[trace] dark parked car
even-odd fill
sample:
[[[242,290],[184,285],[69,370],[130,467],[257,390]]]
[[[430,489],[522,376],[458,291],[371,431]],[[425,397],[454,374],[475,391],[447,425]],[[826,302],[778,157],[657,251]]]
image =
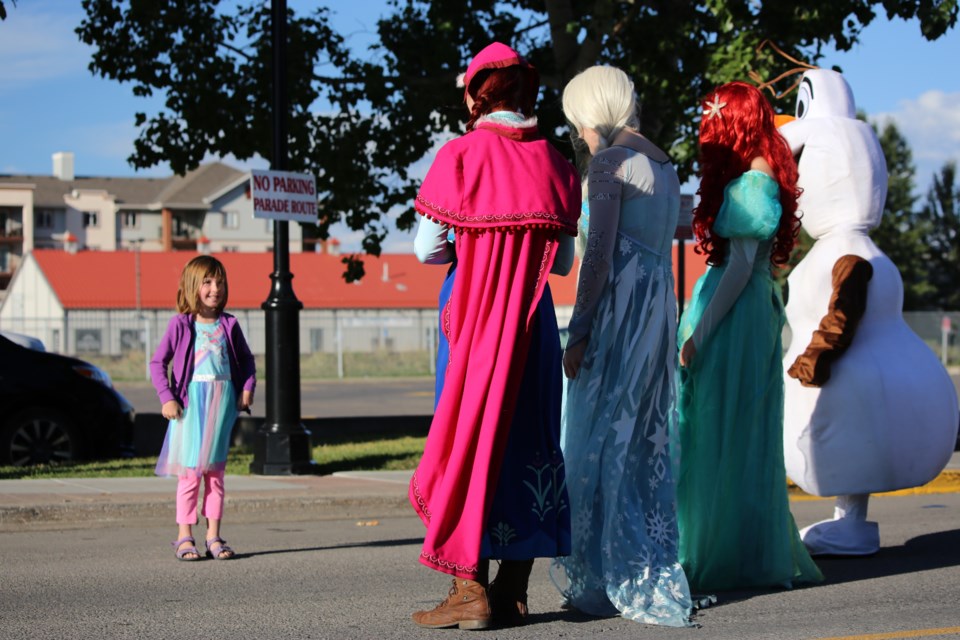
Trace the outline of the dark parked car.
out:
[[[78,359],[23,346],[23,336],[12,336],[17,342],[0,333],[0,457],[0,465],[22,465],[130,455],[135,412],[131,404],[114,389],[109,376],[100,368]]]

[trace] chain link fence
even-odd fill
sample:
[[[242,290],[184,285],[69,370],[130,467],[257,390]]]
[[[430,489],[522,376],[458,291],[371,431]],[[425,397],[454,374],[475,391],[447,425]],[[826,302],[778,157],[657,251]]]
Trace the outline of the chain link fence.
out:
[[[327,378],[434,375],[435,355],[438,334],[436,310],[303,310],[299,317],[299,346],[301,357],[301,378]],[[145,379],[147,363],[155,350],[172,314],[168,311],[152,310],[140,312],[91,310],[71,312],[63,317],[29,318],[4,322],[0,329],[38,337],[48,350],[82,358],[100,366],[118,380]],[[906,312],[903,317],[908,324],[948,367],[960,366],[960,341],[956,338],[960,325],[960,312]],[[263,356],[266,350],[265,317],[263,310],[232,310],[237,317],[253,352],[258,359],[259,371],[264,374]]]
[[[918,334],[925,343],[938,354],[944,366],[953,367],[960,365],[960,343],[958,343],[957,334],[960,329],[960,311],[931,311],[929,312],[904,312],[904,318],[913,331]]]
[[[315,378],[434,375],[438,331],[436,310],[303,310],[299,316],[299,344],[302,378]],[[103,368],[117,380],[146,379],[147,363],[156,349],[172,315],[171,311],[149,310],[140,312],[91,310],[71,312],[60,317],[5,320],[0,329],[37,337],[44,343],[46,350],[84,359]],[[237,318],[252,351],[257,358],[259,375],[265,374],[263,357],[266,350],[265,313],[261,310],[230,310]]]

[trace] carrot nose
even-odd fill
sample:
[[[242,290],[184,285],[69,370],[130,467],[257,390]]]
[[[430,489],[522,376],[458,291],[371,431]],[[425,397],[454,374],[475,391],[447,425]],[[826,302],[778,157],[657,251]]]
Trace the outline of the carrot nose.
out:
[[[785,114],[776,114],[774,118],[775,124],[778,128],[796,119],[794,116]]]

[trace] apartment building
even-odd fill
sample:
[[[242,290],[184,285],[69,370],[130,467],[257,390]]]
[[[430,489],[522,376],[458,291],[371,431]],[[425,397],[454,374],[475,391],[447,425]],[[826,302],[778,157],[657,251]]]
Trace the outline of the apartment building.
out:
[[[75,175],[73,153],[59,152],[52,156],[52,175],[0,175],[0,290],[4,290],[26,254],[32,250],[56,248],[73,251],[175,251],[258,252],[273,251],[272,220],[254,219],[249,187],[249,174],[221,162],[206,163],[185,175],[156,178],[124,177],[88,177]],[[290,252],[302,251],[301,226],[290,224]]]

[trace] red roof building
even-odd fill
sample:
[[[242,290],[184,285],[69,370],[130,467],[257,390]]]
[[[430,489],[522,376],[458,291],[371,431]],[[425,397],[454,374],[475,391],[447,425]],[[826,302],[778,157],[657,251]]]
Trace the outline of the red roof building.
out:
[[[147,348],[158,340],[174,309],[178,282],[183,267],[197,252],[80,251],[75,253],[40,248],[29,253],[13,279],[0,306],[0,328],[41,337],[49,350],[70,353],[94,352],[116,354],[132,348]],[[300,317],[302,351],[329,350],[353,343],[353,348],[428,348],[435,336],[427,335],[436,330],[437,296],[447,268],[420,264],[412,254],[388,254],[363,257],[366,274],[362,280],[350,284],[343,279],[342,256],[325,253],[295,253],[290,255],[293,291],[303,306]],[[270,296],[273,253],[216,253],[226,268],[230,288],[227,309],[239,317],[255,353],[264,352],[262,303]],[[577,265],[569,277],[549,276],[560,325],[565,327],[574,306]],[[689,300],[695,282],[704,270],[704,258],[695,254],[692,243],[685,243],[685,300]],[[343,338],[344,327],[350,328],[350,336]]]
[[[64,309],[135,309],[137,305],[137,274],[139,269],[139,305],[141,309],[170,309],[174,307],[179,276],[184,265],[198,254],[191,252],[106,252],[84,251],[74,254],[56,250],[35,250],[32,254]],[[343,279],[342,256],[316,253],[290,254],[290,266],[295,294],[307,309],[415,309],[436,307],[438,291],[447,270],[442,267],[421,264],[412,254],[384,254],[379,257],[363,256],[366,276],[358,282],[348,283]],[[273,255],[269,253],[222,253],[215,255],[226,267],[230,287],[229,309],[259,309],[270,292]],[[556,306],[572,306],[575,300],[577,264],[569,277],[549,276]],[[685,243],[685,299],[689,300],[696,281],[705,269],[704,257],[696,254],[692,243]],[[676,269],[677,249],[675,245],[674,260]]]

